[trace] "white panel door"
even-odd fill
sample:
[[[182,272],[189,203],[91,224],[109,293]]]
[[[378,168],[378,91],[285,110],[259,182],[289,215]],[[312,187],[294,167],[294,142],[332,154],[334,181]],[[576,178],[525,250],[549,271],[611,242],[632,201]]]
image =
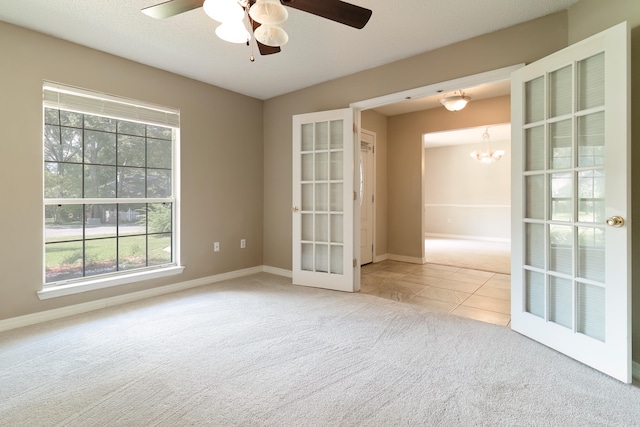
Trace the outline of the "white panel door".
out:
[[[623,23],[514,72],[512,79],[512,142],[513,146],[512,185],[512,329],[517,331],[624,382],[631,382],[630,237],[630,162],[628,89],[629,73],[629,31]]]
[[[354,159],[358,158],[356,154],[354,124],[354,112],[351,108],[293,116],[293,193],[292,222],[293,284],[352,292],[359,289],[356,257],[354,249],[354,214],[357,208],[357,194],[354,190]]]

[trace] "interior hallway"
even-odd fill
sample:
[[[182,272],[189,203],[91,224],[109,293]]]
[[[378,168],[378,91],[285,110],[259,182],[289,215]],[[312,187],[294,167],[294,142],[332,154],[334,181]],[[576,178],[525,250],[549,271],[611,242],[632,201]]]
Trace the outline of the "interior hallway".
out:
[[[434,264],[421,265],[388,260],[363,266],[361,272],[361,292],[405,303],[421,305],[435,311],[443,312],[499,325],[508,326],[510,322],[510,275],[470,269]]]

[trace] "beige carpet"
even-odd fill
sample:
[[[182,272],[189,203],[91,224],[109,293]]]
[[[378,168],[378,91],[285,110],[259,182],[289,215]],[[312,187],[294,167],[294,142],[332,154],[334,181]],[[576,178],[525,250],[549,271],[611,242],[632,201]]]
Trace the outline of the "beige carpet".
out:
[[[436,264],[459,267],[505,274],[510,274],[510,256],[511,254],[510,243],[473,240],[457,239],[433,238],[430,237],[425,239],[425,254],[426,262]]]
[[[387,300],[364,294],[351,294],[292,286],[290,280],[265,273],[11,331],[0,333],[0,426],[501,426],[541,426],[638,425],[640,418],[640,388],[623,384],[502,327],[450,315],[431,312],[421,307]]]

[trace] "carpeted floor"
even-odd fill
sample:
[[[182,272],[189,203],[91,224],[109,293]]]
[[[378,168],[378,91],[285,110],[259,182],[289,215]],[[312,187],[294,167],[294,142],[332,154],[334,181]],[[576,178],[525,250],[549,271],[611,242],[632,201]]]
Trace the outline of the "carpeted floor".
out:
[[[427,237],[425,240],[425,257],[427,263],[437,264],[504,274],[511,274],[510,267],[510,260],[511,250],[509,242],[500,242],[460,239],[437,238]]]
[[[623,384],[502,327],[445,314],[431,312],[426,308],[362,294],[353,294],[291,286],[291,280],[263,273],[42,324],[0,333],[0,426],[364,426],[539,425],[543,426],[636,425],[640,423],[640,388]]]

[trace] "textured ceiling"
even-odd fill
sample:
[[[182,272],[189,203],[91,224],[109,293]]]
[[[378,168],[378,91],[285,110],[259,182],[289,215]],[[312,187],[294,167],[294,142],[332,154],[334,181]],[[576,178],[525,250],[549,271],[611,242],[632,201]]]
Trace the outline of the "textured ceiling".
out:
[[[233,44],[222,41],[215,36],[215,23],[200,8],[163,20],[156,20],[141,13],[139,9],[160,3],[164,0],[0,0],[0,20],[21,26],[260,99],[265,99],[377,66],[566,9],[578,0],[349,0],[349,2],[373,10],[372,18],[364,29],[358,30],[289,8],[289,19],[283,26],[289,35],[289,42],[278,54],[262,57],[255,50],[256,62],[250,62],[251,48],[243,44]]]

